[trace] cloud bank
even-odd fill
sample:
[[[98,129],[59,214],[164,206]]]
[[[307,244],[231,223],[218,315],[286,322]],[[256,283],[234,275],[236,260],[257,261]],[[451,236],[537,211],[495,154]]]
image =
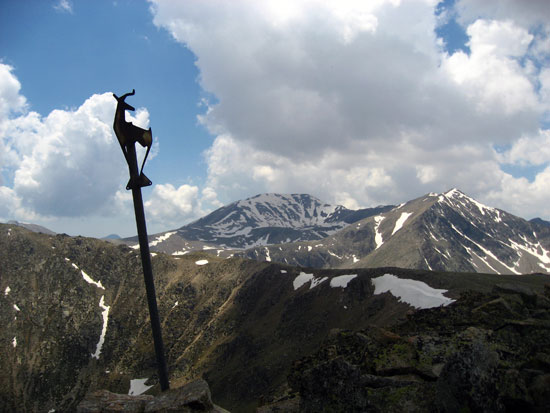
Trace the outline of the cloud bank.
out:
[[[429,0],[356,2],[352,1],[189,1],[184,5],[165,0],[151,0],[155,25],[164,28],[196,55],[202,89],[216,97],[199,119],[217,139],[205,155],[208,166],[208,185],[225,202],[265,191],[310,192],[326,200],[353,206],[400,202],[430,191],[442,191],[455,186],[480,199],[525,217],[540,215],[550,218],[548,152],[534,149],[548,143],[548,115],[550,39],[550,15],[547,1],[459,1],[445,13],[463,25],[468,40],[469,54],[459,50],[452,54],[445,49],[445,40],[435,34],[445,20],[437,13],[438,1]],[[505,172],[509,165],[527,168],[526,177]],[[534,166],[539,173],[527,177]]]
[[[54,110],[46,117],[29,110],[27,100],[20,93],[21,85],[10,66],[0,62],[0,219],[4,221],[11,219],[46,223],[57,218],[82,219],[88,217],[113,217],[128,218],[132,213],[131,194],[123,188],[128,179],[128,170],[112,128],[116,103],[111,93],[97,94],[90,97],[77,108],[64,110]],[[196,217],[200,211],[200,202],[194,198],[199,188],[185,185],[176,190],[171,184],[154,186],[151,196],[145,205],[152,225],[166,225]],[[141,108],[132,115],[127,112],[127,119],[145,128],[149,125],[149,115],[147,109]],[[154,156],[155,146],[150,157]]]

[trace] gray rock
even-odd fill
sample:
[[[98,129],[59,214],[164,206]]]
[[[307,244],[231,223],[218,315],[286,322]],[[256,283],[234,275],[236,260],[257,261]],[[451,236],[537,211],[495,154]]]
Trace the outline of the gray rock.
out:
[[[130,396],[128,395],[112,393],[106,390],[98,390],[87,395],[77,407],[77,413],[105,413],[116,412],[139,413],[144,412],[145,407],[147,402],[153,400],[153,396],[149,395]]]
[[[171,389],[163,393],[156,397],[149,395],[132,396],[112,393],[106,390],[99,390],[88,394],[77,407],[77,413],[109,413],[114,412],[141,413],[145,412],[150,413],[180,412],[183,413],[202,412],[221,413],[229,413],[224,409],[213,404],[211,398],[210,390],[206,381],[200,379],[175,389]]]
[[[496,373],[499,360],[497,353],[491,350],[486,342],[479,340],[466,347],[462,350],[450,356],[437,382],[437,393],[436,402],[441,411],[446,412],[460,411],[467,408],[471,411],[504,411],[498,396]]]
[[[207,383],[203,380],[199,379],[176,389],[169,390],[161,394],[154,399],[148,402],[145,408],[145,412],[149,413],[174,412],[192,412],[201,411],[208,412],[213,411],[214,406],[211,399],[210,390]]]

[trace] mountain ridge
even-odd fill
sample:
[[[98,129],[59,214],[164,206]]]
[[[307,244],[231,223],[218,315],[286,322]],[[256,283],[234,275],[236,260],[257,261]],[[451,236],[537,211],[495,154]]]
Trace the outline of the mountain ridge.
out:
[[[429,193],[397,206],[383,206],[352,211],[341,206],[329,205],[307,194],[262,194],[227,205],[192,223],[174,230],[149,237],[151,250],[181,256],[194,251],[204,251],[225,258],[235,255],[256,260],[319,268],[341,268],[395,266],[406,268],[446,271],[468,271],[518,274],[550,271],[550,223],[539,218],[528,221],[500,209],[485,205],[455,188],[442,193]],[[135,238],[125,241],[138,249]]]
[[[390,209],[394,206],[381,206],[356,210],[351,210],[340,205],[327,204],[308,194],[287,194],[267,193],[231,203],[216,210],[204,217],[177,229],[167,231],[149,236],[151,250],[173,254],[182,254],[204,249],[217,250],[219,256],[229,256],[232,252],[227,250],[241,250],[260,245],[265,245],[322,239],[361,219]],[[124,239],[129,244],[136,243],[137,237]]]
[[[372,267],[395,265],[399,267],[446,271],[472,271],[490,273],[516,273],[548,272],[550,268],[550,232],[546,226],[538,222],[530,222],[499,209],[484,205],[454,188],[442,194],[430,193],[400,205],[389,211],[363,219],[320,241],[272,246],[257,247],[239,254],[248,258],[321,268]]]

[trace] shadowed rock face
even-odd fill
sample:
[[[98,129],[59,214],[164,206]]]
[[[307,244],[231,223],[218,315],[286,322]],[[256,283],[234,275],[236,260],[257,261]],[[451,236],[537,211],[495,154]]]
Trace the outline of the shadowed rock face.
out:
[[[407,321],[391,329],[371,328],[360,332],[346,331],[337,333],[316,353],[295,363],[289,377],[290,391],[294,396],[294,408],[286,411],[315,412],[363,412],[488,411],[495,412],[518,411],[550,411],[550,287],[544,295],[536,294],[531,290],[510,285],[495,286],[493,293],[466,293],[452,306],[418,311],[408,317]],[[261,412],[274,412],[279,402],[289,404],[290,396],[263,408]]]

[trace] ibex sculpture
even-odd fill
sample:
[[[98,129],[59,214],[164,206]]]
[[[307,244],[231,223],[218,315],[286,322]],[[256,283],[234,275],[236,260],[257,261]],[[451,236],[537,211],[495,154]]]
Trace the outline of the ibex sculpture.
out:
[[[133,145],[137,142],[143,147],[148,147],[139,174],[139,179],[137,183],[139,187],[148,186],[152,184],[150,180],[143,174],[143,168],[152,145],[152,132],[151,128],[146,130],[136,126],[132,123],[125,120],[125,110],[135,111],[135,108],[125,102],[126,97],[135,95],[135,88],[130,92],[119,97],[115,94],[112,95],[118,101],[113,126],[116,135],[128,164],[131,164],[128,156],[129,146]],[[131,190],[133,183],[131,178],[126,188]]]

